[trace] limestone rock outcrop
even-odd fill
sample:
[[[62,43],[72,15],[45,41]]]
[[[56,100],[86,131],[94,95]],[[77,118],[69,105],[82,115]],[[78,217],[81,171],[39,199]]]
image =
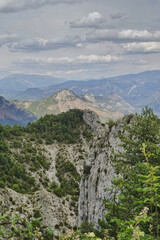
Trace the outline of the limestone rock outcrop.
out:
[[[59,184],[56,173],[57,173],[56,164],[57,153],[63,153],[65,158],[69,161],[73,163],[81,177],[79,192],[79,199],[73,202],[72,196],[57,197],[53,192],[48,192],[42,185],[40,190],[31,195],[25,195],[17,193],[10,189],[0,189],[0,198],[2,202],[1,209],[2,210],[12,207],[16,208],[18,206],[23,205],[34,208],[36,206],[41,205],[40,211],[44,219],[43,220],[44,224],[53,228],[57,226],[73,228],[75,225],[79,225],[83,222],[87,221],[92,222],[97,226],[98,219],[103,217],[105,211],[104,200],[106,198],[110,198],[110,193],[107,189],[111,187],[112,178],[116,175],[112,163],[113,152],[121,151],[119,135],[119,132],[123,131],[123,126],[124,120],[122,120],[110,129],[99,121],[98,115],[86,109],[83,116],[84,121],[92,130],[92,138],[88,141],[82,137],[81,142],[76,144],[71,144],[55,143],[51,145],[43,145],[47,154],[50,156],[51,162],[50,169],[46,170],[46,175],[51,182],[54,180]]]

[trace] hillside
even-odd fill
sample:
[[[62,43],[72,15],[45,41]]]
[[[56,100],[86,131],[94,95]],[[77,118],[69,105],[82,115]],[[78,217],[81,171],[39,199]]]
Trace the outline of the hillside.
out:
[[[159,158],[160,124],[158,118],[150,108],[145,108],[140,115],[128,115],[115,122],[111,121],[107,124],[101,124],[97,115],[90,111],[73,110],[57,115],[48,115],[24,127],[15,125],[14,127],[0,125],[0,165],[1,169],[0,182],[0,197],[1,201],[0,232],[1,239],[6,240],[12,235],[18,240],[22,239],[22,233],[28,234],[24,239],[31,239],[30,236],[35,236],[37,228],[46,240],[52,240],[53,236],[47,234],[48,227],[55,229],[53,238],[62,240],[79,239],[106,239],[106,233],[108,239],[133,239],[134,234],[143,234],[144,239],[158,239],[160,233],[156,231],[159,224],[155,215],[160,212],[159,203],[159,191],[160,187],[159,172]],[[148,224],[153,224],[153,233],[148,231]],[[77,226],[81,228],[76,232],[66,230],[71,229],[77,230]],[[66,232],[66,238],[62,234]],[[85,235],[91,231],[91,235]],[[152,195],[149,191],[153,189]],[[94,98],[90,96],[90,100]]]
[[[16,105],[25,109],[33,113],[39,118],[47,114],[58,114],[62,112],[65,112],[71,109],[79,109],[83,110],[88,109],[95,112],[99,116],[102,121],[107,121],[109,118],[116,119],[123,116],[123,114],[130,113],[134,111],[134,108],[129,104],[121,97],[116,94],[110,94],[110,96],[106,97],[95,97],[91,94],[87,94],[83,96],[79,96],[68,90],[61,90],[50,97],[31,102],[27,101],[20,102],[16,101],[15,102]]]
[[[14,104],[13,104],[8,101],[3,97],[0,96],[0,122],[2,125],[6,125],[7,124],[12,125],[16,123],[25,126],[23,125],[27,125],[30,122],[32,122],[36,120],[37,119],[34,114],[31,113],[25,110],[19,108]]]
[[[36,100],[43,97],[47,97],[53,95],[54,93],[63,89],[67,89],[75,92],[75,94],[82,95],[87,93],[91,93],[95,96],[107,96],[112,93],[116,93],[129,103],[138,111],[147,105],[152,107],[155,112],[159,115],[159,103],[157,100],[157,96],[159,95],[160,83],[160,70],[154,70],[152,71],[148,71],[136,74],[132,74],[114,77],[96,80],[78,81],[69,81],[62,84],[58,84],[45,88],[31,88],[17,95],[16,95],[14,99],[21,100]]]

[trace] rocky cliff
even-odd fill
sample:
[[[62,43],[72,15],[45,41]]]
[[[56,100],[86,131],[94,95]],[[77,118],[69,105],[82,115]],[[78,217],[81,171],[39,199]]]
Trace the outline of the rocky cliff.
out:
[[[48,170],[43,173],[48,179],[49,184],[54,181],[59,185],[57,162],[60,158],[72,163],[75,167],[77,172],[81,177],[79,189],[79,198],[76,198],[71,195],[59,196],[41,185],[41,189],[32,194],[20,194],[8,188],[0,191],[1,206],[1,210],[7,209],[11,207],[15,209],[15,210],[22,205],[32,209],[36,208],[37,206],[41,206],[39,210],[43,217],[44,218],[43,223],[48,226],[61,229],[72,228],[78,224],[79,225],[83,222],[87,221],[92,222],[97,226],[98,219],[103,217],[105,210],[103,202],[104,198],[110,198],[110,194],[107,190],[111,185],[111,179],[115,176],[114,169],[112,165],[112,154],[120,149],[119,145],[121,140],[118,137],[119,132],[123,130],[123,120],[118,122],[117,125],[110,128],[106,125],[100,123],[98,116],[94,113],[90,111],[85,111],[83,115],[84,124],[89,127],[92,133],[92,138],[81,137],[81,140],[75,144],[67,144],[55,142],[50,145],[38,145],[38,148],[44,150],[46,155],[50,160],[50,166]],[[38,180],[39,176],[34,173],[32,174]]]
[[[86,221],[92,222],[97,226],[98,219],[103,217],[105,210],[103,202],[105,198],[108,199],[110,198],[110,194],[107,189],[111,188],[111,181],[115,174],[114,169],[112,165],[113,152],[117,152],[121,150],[120,143],[121,143],[118,134],[123,128],[123,121],[119,122],[119,123],[116,127],[114,126],[111,130],[102,128],[97,122],[97,120],[95,125],[96,116],[89,116],[86,121],[86,115],[84,113],[84,121],[91,126],[95,133],[95,137],[93,138],[90,146],[90,150],[88,155],[88,159],[84,163],[84,172],[83,176],[81,180],[80,189],[80,194],[78,208],[79,206],[78,225]],[[88,112],[87,116],[90,115]]]

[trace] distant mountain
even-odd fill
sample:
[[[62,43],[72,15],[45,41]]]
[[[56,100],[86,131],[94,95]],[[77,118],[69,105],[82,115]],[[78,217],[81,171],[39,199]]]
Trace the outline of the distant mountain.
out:
[[[111,112],[119,112],[124,114],[124,115],[129,113],[133,113],[135,110],[135,108],[130,104],[126,101],[122,97],[115,93],[111,94],[108,94],[108,96],[99,96],[95,97],[96,101],[96,102],[100,107],[105,109]]]
[[[135,107],[136,111],[147,105],[152,107],[155,112],[159,115],[160,103],[157,99],[158,99],[160,88],[160,70],[155,70],[151,71],[148,71],[137,74],[132,74],[103,79],[99,80],[79,81],[69,81],[62,84],[58,84],[45,88],[41,88],[28,89],[22,93],[16,95],[16,99],[21,100],[35,100],[44,97],[50,96],[56,92],[61,90],[65,88],[74,92],[79,95],[91,93],[95,96],[107,96],[112,93],[116,93],[133,106]]]
[[[12,125],[16,123],[24,126],[28,124],[27,123],[35,121],[37,119],[33,114],[19,108],[14,104],[11,103],[4,98],[5,97],[0,96],[0,124],[5,125]]]
[[[134,108],[118,95],[114,94],[109,97],[96,97],[95,98],[93,94],[87,94],[83,96],[79,96],[72,92],[73,91],[67,90],[66,89],[58,92],[48,98],[39,99],[39,100],[31,102],[32,101],[15,102],[16,105],[33,113],[39,118],[47,114],[58,114],[62,112],[65,112],[71,109],[80,109],[82,110],[89,109],[97,113],[102,121],[105,121],[110,118],[116,119],[124,115],[124,113],[130,113],[134,111]]]
[[[13,74],[11,75],[6,77],[2,79],[0,79],[0,95],[2,95],[8,98],[9,99],[14,98],[15,95],[22,91],[24,91],[29,88],[37,88],[46,87],[50,85],[61,83],[65,81],[64,79],[56,78],[49,76],[45,76],[33,74]]]

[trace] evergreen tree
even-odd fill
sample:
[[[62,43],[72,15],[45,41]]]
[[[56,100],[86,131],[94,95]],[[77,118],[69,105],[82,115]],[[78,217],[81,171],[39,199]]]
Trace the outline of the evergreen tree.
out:
[[[128,168],[130,169],[131,166],[135,166],[139,162],[145,162],[145,158],[141,150],[142,143],[145,143],[146,147],[146,151],[148,151],[154,154],[154,159],[153,156],[151,160],[154,165],[159,164],[159,160],[160,154],[159,150],[157,147],[160,141],[160,123],[158,117],[154,114],[152,109],[145,107],[142,111],[140,115],[136,114],[131,120],[130,122],[125,123],[124,129],[124,133],[120,135],[120,138],[122,142],[122,148],[123,146],[124,150],[125,151],[120,153],[115,156],[115,166],[118,174],[118,172],[119,172],[124,174],[128,172]]]
[[[114,165],[117,172],[121,177],[113,180],[113,186],[111,190],[112,198],[109,200],[105,200],[105,204],[107,211],[103,220],[99,221],[102,230],[98,233],[102,238],[106,229],[109,231],[109,235],[115,239],[159,239],[159,226],[160,222],[159,219],[160,207],[159,203],[160,197],[160,177],[159,154],[160,150],[159,146],[160,138],[160,126],[158,118],[154,114],[152,110],[146,107],[142,111],[141,115],[137,115],[131,119],[130,123],[126,124],[124,133],[120,136],[124,150],[124,151],[116,155]],[[146,219],[136,223],[135,219],[144,208],[148,208],[148,215]],[[133,235],[133,232],[136,228],[137,223],[139,233],[143,232],[145,237],[143,238],[129,238],[128,234]],[[131,229],[129,224],[136,226]]]

